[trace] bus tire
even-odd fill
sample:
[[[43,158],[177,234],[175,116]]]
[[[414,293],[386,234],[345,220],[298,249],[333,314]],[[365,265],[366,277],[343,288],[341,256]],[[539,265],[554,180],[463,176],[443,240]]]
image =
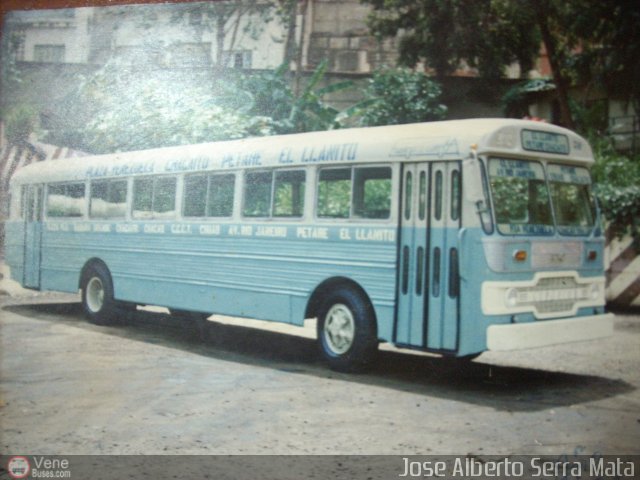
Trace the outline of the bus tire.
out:
[[[343,372],[358,372],[367,368],[374,360],[378,345],[374,313],[370,305],[356,289],[349,287],[342,287],[328,294],[322,301],[318,311],[317,332],[318,347],[322,356],[332,369]]]
[[[99,325],[108,325],[116,322],[116,316],[117,304],[113,295],[113,286],[110,273],[106,267],[97,263],[88,268],[84,275],[82,283],[82,306],[86,316],[90,322]]]

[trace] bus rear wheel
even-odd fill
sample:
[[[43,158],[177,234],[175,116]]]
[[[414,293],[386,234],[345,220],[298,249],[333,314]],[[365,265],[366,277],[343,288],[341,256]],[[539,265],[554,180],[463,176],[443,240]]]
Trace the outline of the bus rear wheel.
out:
[[[85,314],[90,322],[99,325],[107,325],[115,322],[116,304],[113,295],[113,286],[111,277],[106,267],[98,264],[89,267],[83,278],[82,287],[82,304]]]
[[[317,328],[317,340],[321,355],[328,363],[332,369],[344,372],[358,372],[367,368],[374,360],[378,345],[373,311],[368,302],[353,288],[343,287],[329,294],[323,301],[319,310]]]

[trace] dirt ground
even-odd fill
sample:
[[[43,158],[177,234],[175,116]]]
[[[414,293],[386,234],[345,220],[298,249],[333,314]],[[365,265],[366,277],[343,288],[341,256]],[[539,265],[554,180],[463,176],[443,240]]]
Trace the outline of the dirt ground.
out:
[[[640,312],[618,313],[612,338],[519,352],[485,353],[466,367],[425,356],[385,348],[373,369],[365,374],[351,375],[332,372],[319,360],[313,339],[313,324],[304,329],[217,317],[207,326],[208,340],[202,340],[188,322],[172,317],[162,310],[138,311],[126,324],[102,328],[85,322],[76,295],[16,293],[0,296],[0,452],[7,454],[437,454],[475,455],[608,453],[617,455],[640,453]]]

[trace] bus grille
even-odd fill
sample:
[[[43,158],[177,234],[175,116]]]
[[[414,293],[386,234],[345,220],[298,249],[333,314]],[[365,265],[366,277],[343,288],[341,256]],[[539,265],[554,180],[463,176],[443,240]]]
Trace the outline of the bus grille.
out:
[[[518,306],[533,306],[538,312],[542,314],[566,312],[573,309],[575,302],[589,298],[589,287],[577,284],[573,277],[558,277],[556,278],[544,278],[539,281],[537,285],[530,287],[518,288]]]

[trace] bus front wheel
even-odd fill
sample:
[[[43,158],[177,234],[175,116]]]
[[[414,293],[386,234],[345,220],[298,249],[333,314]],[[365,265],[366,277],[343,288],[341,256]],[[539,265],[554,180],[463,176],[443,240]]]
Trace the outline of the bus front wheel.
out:
[[[378,345],[373,311],[369,304],[355,289],[346,287],[332,292],[324,298],[319,310],[317,328],[317,337],[320,353],[332,369],[345,372],[355,372],[362,371],[371,364],[375,356]]]
[[[97,264],[90,267],[84,276],[82,286],[82,304],[85,314],[90,322],[99,325],[106,325],[114,322],[115,312],[115,301],[113,295],[113,287],[110,274],[104,266]]]

